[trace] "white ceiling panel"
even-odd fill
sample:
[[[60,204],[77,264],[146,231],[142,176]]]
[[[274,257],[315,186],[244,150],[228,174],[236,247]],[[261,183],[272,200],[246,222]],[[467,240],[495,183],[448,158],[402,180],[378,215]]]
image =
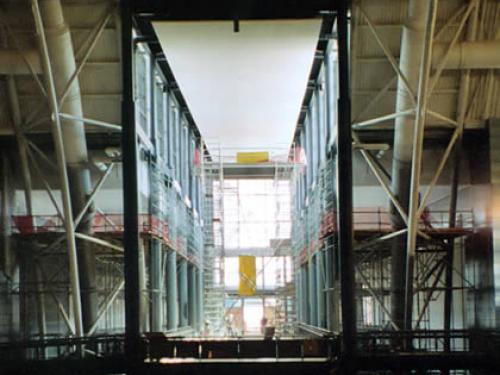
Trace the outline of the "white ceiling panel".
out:
[[[320,19],[306,20],[286,20],[240,21],[240,33],[233,32],[233,23],[228,21],[155,22],[154,27],[168,61],[195,120],[208,144],[218,144],[233,154],[237,150],[251,149],[268,150],[275,154],[279,148],[282,154],[290,145],[313,61],[321,24]]]

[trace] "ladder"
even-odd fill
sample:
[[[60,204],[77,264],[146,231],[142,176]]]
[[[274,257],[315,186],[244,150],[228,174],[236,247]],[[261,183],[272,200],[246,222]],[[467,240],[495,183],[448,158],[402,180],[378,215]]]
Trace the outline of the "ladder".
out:
[[[285,256],[291,255],[290,243],[284,243],[281,225],[281,221],[285,219],[285,212],[283,208],[284,203],[281,199],[283,181],[291,181],[292,166],[287,163],[281,163],[277,162],[275,165],[274,190],[276,206],[275,213],[275,221],[276,225],[275,232],[275,238],[279,240],[274,242],[273,250],[273,254],[277,256],[283,256],[282,260],[283,262],[281,266],[276,268],[275,278],[276,282],[275,327],[275,333],[277,337],[285,336],[294,334],[294,328],[296,324],[295,307],[295,290],[293,280],[293,268],[287,271]],[[292,272],[292,275],[288,275],[287,272]],[[292,220],[289,216],[286,220]],[[287,197],[291,199],[291,194]],[[291,212],[286,215],[291,215]]]
[[[224,178],[223,172],[222,159],[220,155],[214,160],[215,155],[212,155],[210,159],[204,153],[202,170],[203,176],[204,192],[204,255],[203,259],[204,271],[204,298],[205,324],[204,331],[211,336],[219,336],[223,334],[224,330],[224,302],[225,298],[224,283],[224,214],[223,190]]]

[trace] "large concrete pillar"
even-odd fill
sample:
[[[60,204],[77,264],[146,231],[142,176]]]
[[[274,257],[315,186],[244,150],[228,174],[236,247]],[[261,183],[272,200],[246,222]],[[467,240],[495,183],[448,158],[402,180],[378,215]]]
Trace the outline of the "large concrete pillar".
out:
[[[182,259],[180,262],[178,276],[179,303],[179,326],[184,327],[188,326],[188,265],[186,259]]]
[[[401,43],[400,61],[399,68],[406,78],[409,86],[416,94],[419,77],[419,67],[423,50],[427,11],[429,2],[418,0],[410,0],[408,4],[408,16],[403,28]],[[404,210],[408,213],[411,174],[412,144],[415,118],[414,113],[396,118],[395,122],[391,188]],[[393,240],[391,272],[391,314],[394,321],[399,327],[405,327],[405,287],[406,265],[406,236],[400,236]],[[397,87],[396,112],[400,112],[415,108],[414,100],[408,92],[404,81],[399,77]],[[391,206],[393,226],[395,230],[407,227],[395,208]]]
[[[151,331],[155,332],[159,332],[163,330],[163,296],[162,273],[162,245],[160,240],[153,238],[150,243],[150,284],[151,306]]]
[[[177,256],[176,252],[172,250],[168,250],[167,265],[167,312],[168,330],[174,330],[178,328],[179,322],[178,302],[177,281]]]

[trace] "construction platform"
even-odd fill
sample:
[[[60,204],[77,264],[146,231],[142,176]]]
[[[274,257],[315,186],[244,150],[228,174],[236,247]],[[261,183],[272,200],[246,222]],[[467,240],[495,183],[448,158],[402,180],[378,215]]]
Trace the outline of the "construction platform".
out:
[[[24,238],[31,238],[35,237],[43,243],[52,243],[56,235],[64,234],[65,230],[64,224],[61,218],[57,215],[18,215],[12,217],[12,235]],[[192,263],[198,265],[199,263],[199,255],[188,250],[188,239],[180,236],[173,236],[168,223],[151,214],[140,214],[138,220],[138,228],[139,234],[143,237],[153,237],[159,239],[164,244]],[[97,213],[93,216],[91,225],[92,231],[92,237],[96,238],[95,244],[99,245],[99,238],[110,242],[101,242],[102,247],[107,248],[121,252],[121,244],[124,228],[123,214],[113,213]]]

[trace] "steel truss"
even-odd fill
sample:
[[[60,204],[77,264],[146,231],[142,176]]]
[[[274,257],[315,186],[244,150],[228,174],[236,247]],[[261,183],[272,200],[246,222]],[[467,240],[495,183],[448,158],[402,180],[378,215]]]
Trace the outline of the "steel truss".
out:
[[[352,124],[354,142],[361,143],[362,132],[389,120],[396,120],[401,118],[413,119],[411,168],[411,182],[409,187],[408,210],[397,195],[401,193],[390,188],[391,178],[368,149],[358,149],[373,174],[387,196],[404,226],[395,229],[392,233],[382,233],[374,237],[359,239],[355,246],[357,279],[363,295],[371,296],[378,306],[378,312],[374,315],[385,317],[376,324],[387,324],[394,330],[411,330],[429,326],[426,321],[430,302],[444,290],[447,315],[445,329],[450,330],[451,296],[454,289],[452,284],[453,273],[460,274],[465,288],[471,288],[471,283],[463,275],[462,270],[457,270],[453,267],[454,244],[463,242],[457,238],[457,232],[460,232],[460,223],[457,223],[456,194],[458,184],[458,168],[455,167],[454,177],[451,185],[452,196],[447,225],[443,226],[443,232],[448,228],[450,235],[437,235],[423,224],[422,217],[430,196],[441,176],[445,166],[453,154],[453,162],[456,167],[460,161],[460,147],[465,121],[470,106],[470,70],[465,70],[461,73],[457,115],[452,119],[428,108],[429,101],[444,70],[451,51],[465,32],[465,37],[469,42],[475,39],[479,1],[472,0],[455,12],[439,30],[435,30],[439,0],[427,0],[427,15],[422,48],[423,54],[419,63],[418,82],[410,82],[388,47],[386,42],[363,7],[363,1],[355,1],[353,5],[354,22],[352,42],[355,47],[359,41],[359,30],[361,23],[365,24],[394,71],[395,75],[356,116]],[[389,260],[390,257],[390,241],[406,235],[405,248],[401,250],[406,252],[406,266],[400,272],[405,272],[405,319],[402,327],[391,316],[388,297],[391,266]],[[425,126],[431,118],[439,120],[449,126],[453,131],[427,187],[420,198],[422,161]],[[359,121],[369,110],[378,104],[397,80],[401,91],[406,95],[410,104],[406,109],[363,121]],[[442,37],[443,31],[456,22],[456,28],[446,46],[445,52],[437,64],[432,65],[435,41]],[[352,63],[353,79],[357,68],[357,57],[354,51],[351,64]],[[458,233],[458,238],[471,232]],[[414,300],[418,308],[413,308]]]
[[[93,234],[80,232],[79,226],[89,213],[95,209],[95,198],[110,175],[115,164],[109,162],[88,196],[79,212],[73,212],[70,190],[76,188],[71,186],[68,176],[62,128],[69,125],[63,124],[62,120],[69,119],[80,121],[112,131],[121,131],[121,126],[94,120],[77,118],[61,112],[62,107],[71,91],[72,84],[77,81],[90,56],[109,22],[117,13],[117,4],[110,0],[109,5],[74,55],[78,62],[75,70],[59,95],[56,91],[52,58],[48,49],[46,31],[38,0],[32,0],[31,5],[43,69],[42,80],[26,55],[26,51],[7,21],[7,15],[0,12],[0,24],[6,30],[8,41],[13,44],[25,63],[40,93],[41,103],[22,119],[16,84],[13,76],[8,76],[8,89],[10,108],[13,118],[12,123],[19,151],[25,196],[26,212],[24,227],[35,226],[32,205],[32,180],[34,176],[41,181],[52,205],[57,213],[59,223],[64,229],[64,233],[37,233],[32,229],[31,234],[27,234],[22,231],[16,236],[30,248],[25,251],[24,258],[33,257],[37,276],[33,283],[29,281],[21,289],[24,296],[38,295],[39,332],[43,339],[45,321],[45,305],[49,302],[43,299],[43,295],[48,294],[55,304],[69,334],[79,337],[92,334],[123,288],[123,273],[116,269],[106,274],[112,280],[102,290],[101,302],[96,319],[85,333],[82,320],[81,292],[77,251],[77,239],[85,241],[97,251],[98,267],[105,267],[110,258],[115,262],[121,258],[122,248],[115,240],[99,238]],[[50,122],[56,159],[56,163],[52,162],[51,157],[38,146],[30,135],[31,130]],[[56,187],[48,177],[54,173],[58,175]],[[66,302],[61,297],[71,297],[70,310],[66,310]],[[62,207],[59,204],[54,190],[60,190]],[[50,117],[42,115],[48,106]]]

